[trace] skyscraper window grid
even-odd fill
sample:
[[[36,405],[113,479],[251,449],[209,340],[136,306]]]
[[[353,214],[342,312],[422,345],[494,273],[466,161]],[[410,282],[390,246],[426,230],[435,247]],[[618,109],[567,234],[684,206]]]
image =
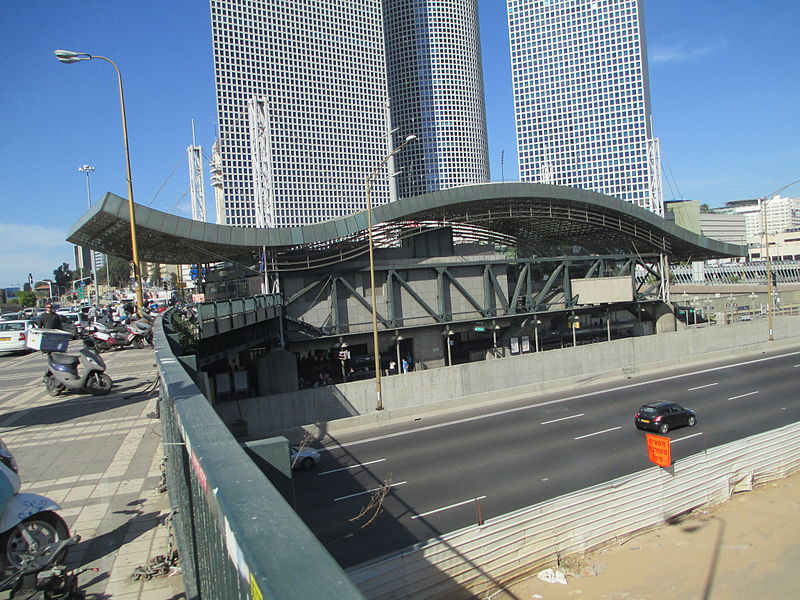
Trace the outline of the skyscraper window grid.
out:
[[[418,141],[408,146],[395,160],[398,195],[403,198],[456,186],[489,181],[488,148],[477,0],[383,0],[388,85],[392,122],[402,140],[409,134],[418,135]]]
[[[521,179],[593,190],[628,201],[663,215],[657,141],[652,135],[644,26],[641,0],[508,0],[509,25],[517,139]]]
[[[386,86],[380,1],[372,0],[342,3],[335,0],[275,0],[268,2],[241,2],[233,0],[211,0],[211,11],[224,201],[224,214],[216,216],[219,223],[254,227],[258,222],[254,198],[253,155],[247,104],[252,99],[262,99],[265,105],[265,150],[270,170],[263,182],[267,190],[267,210],[272,213],[263,220],[280,227],[323,221],[365,208],[364,177],[386,155]],[[373,187],[373,203],[378,204],[389,201],[387,178],[380,178]]]

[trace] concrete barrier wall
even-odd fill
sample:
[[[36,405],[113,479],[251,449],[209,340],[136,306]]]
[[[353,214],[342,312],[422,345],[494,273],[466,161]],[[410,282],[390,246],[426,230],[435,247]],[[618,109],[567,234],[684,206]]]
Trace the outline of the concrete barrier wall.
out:
[[[402,552],[346,571],[369,600],[388,600],[406,598],[425,598],[429,600],[454,600],[458,598],[488,598],[515,580],[529,576],[571,554],[584,552],[615,540],[623,540],[637,531],[660,525],[671,518],[699,507],[724,502],[732,493],[750,489],[755,485],[787,476],[800,468],[800,423],[788,426],[714,448],[678,461],[669,469],[651,468],[488,520],[483,525],[468,527],[416,545]]]
[[[224,423],[243,421],[247,424],[247,439],[258,439],[277,433],[303,427],[317,434],[339,428],[390,422],[394,417],[424,410],[436,410],[572,387],[604,378],[636,373],[669,366],[681,366],[724,357],[745,356],[795,341],[800,344],[800,317],[787,316],[774,318],[774,342],[767,342],[767,323],[763,320],[725,326],[721,325],[684,329],[672,332],[514,356],[409,373],[382,378],[384,411],[376,411],[375,380],[369,380],[302,390],[218,404],[214,406]]]

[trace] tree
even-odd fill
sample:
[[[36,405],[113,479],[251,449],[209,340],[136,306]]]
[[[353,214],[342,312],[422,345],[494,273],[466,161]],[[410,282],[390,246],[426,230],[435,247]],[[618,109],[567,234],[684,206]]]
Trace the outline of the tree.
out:
[[[132,271],[130,262],[121,258],[114,256],[108,256],[108,268],[111,285],[122,288],[126,288],[129,286]]]
[[[699,209],[701,213],[711,212],[710,211],[710,206],[706,203],[701,203]]]
[[[53,271],[56,290],[56,294],[60,296],[61,290],[66,291],[71,286],[73,275],[68,263],[64,262]]]
[[[149,282],[152,287],[161,287],[161,279],[162,281],[161,272],[161,265],[157,263],[151,263],[150,265]]]
[[[37,300],[38,299],[35,293],[31,291],[19,291],[15,296],[14,301],[24,308],[36,306]]]

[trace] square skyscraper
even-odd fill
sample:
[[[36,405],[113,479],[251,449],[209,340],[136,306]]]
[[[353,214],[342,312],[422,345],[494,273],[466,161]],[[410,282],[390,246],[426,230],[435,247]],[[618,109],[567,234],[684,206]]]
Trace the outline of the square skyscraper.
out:
[[[652,134],[643,9],[641,0],[508,0],[509,27],[518,152],[521,180],[588,189],[625,200],[663,216],[659,151],[658,141]]]

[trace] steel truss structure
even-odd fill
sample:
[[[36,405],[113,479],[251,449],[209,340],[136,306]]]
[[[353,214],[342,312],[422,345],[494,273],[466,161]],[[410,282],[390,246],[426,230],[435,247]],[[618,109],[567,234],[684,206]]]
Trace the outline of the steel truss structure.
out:
[[[377,311],[379,328],[389,330],[471,322],[557,311],[571,311],[589,308],[572,290],[572,282],[577,278],[630,277],[633,302],[647,302],[665,299],[667,287],[663,275],[663,261],[660,254],[631,256],[619,255],[521,258],[505,260],[479,261],[376,267],[376,279],[383,287],[387,311]],[[315,279],[284,300],[284,314],[289,324],[289,338],[308,340],[314,338],[366,332],[372,324],[368,321],[352,322],[342,311],[347,299],[353,299],[369,313],[372,309],[368,293],[360,293],[356,279],[363,276],[364,269],[347,272],[319,273]],[[296,307],[302,298],[321,298],[329,310],[325,324],[310,323],[302,319],[302,310]],[[462,278],[464,271],[482,270],[482,293],[471,292]],[[429,289],[428,282],[435,282],[435,300],[431,301],[420,288]],[[455,312],[453,307],[456,296],[469,310]],[[402,296],[413,299],[413,306],[397,300]],[[413,282],[408,275],[411,270],[415,272]]]

